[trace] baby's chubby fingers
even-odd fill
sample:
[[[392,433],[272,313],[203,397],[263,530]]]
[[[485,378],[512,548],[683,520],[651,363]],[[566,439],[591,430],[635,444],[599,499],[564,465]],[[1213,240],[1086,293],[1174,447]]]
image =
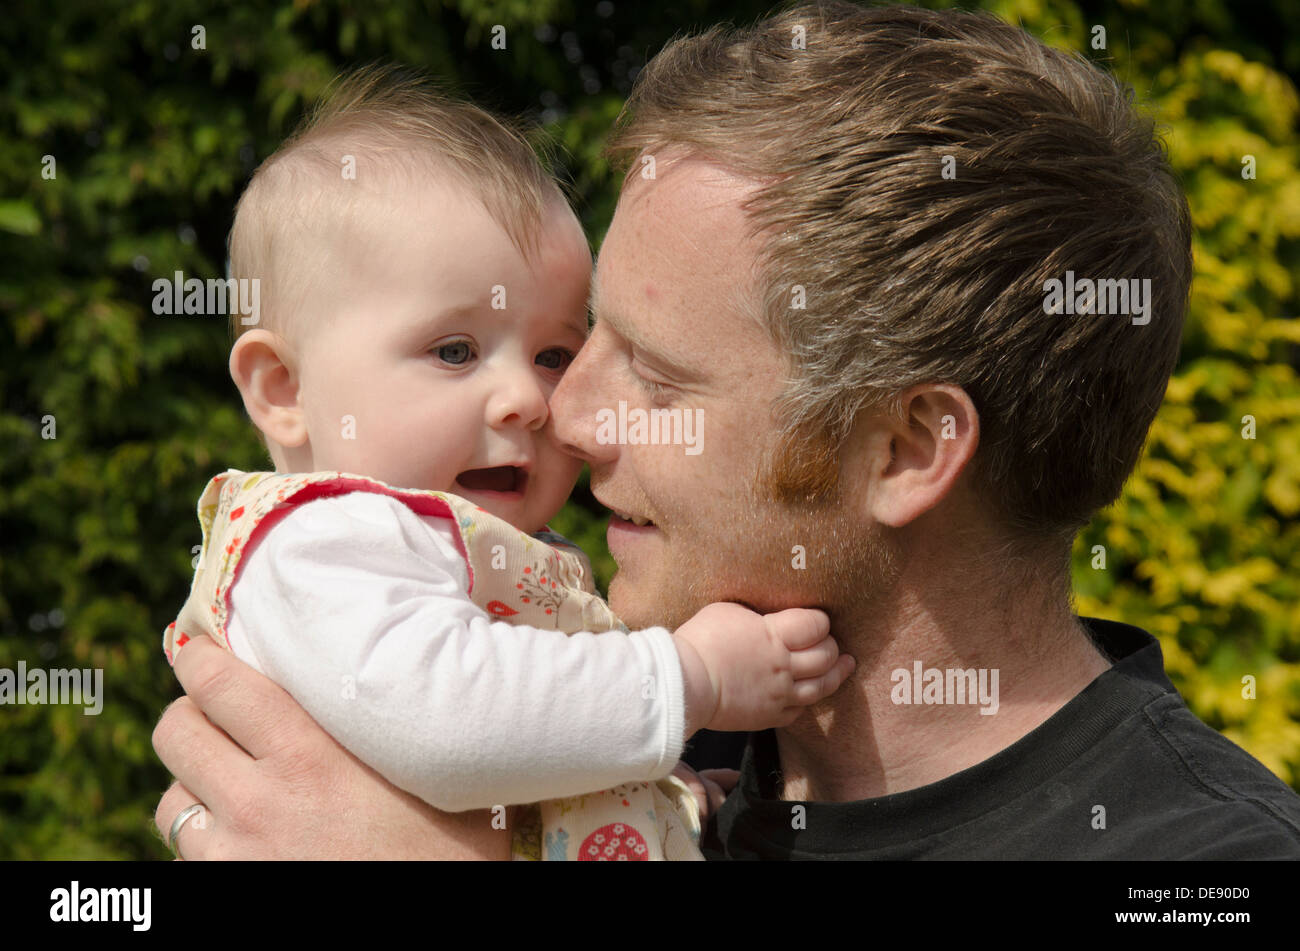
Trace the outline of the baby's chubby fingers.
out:
[[[852,655],[842,654],[832,668],[819,676],[797,680],[793,686],[793,696],[796,703],[805,706],[816,703],[834,693],[851,674],[856,664]]]
[[[814,646],[827,637],[830,630],[830,619],[824,611],[816,609],[792,608],[766,615],[763,618],[769,632],[778,637],[788,650],[793,651],[801,650]]]
[[[812,646],[801,650],[792,651],[790,655],[790,671],[793,678],[797,680],[820,676],[832,668],[840,656],[838,645],[833,637],[827,636]]]

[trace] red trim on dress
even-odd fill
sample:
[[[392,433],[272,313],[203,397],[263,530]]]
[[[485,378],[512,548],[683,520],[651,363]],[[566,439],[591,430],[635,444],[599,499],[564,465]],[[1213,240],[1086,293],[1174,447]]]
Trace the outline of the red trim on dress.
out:
[[[404,492],[364,478],[341,476],[331,480],[310,483],[282,500],[260,520],[246,540],[243,552],[221,597],[225,606],[225,616],[228,621],[231,613],[230,595],[248,558],[261,537],[296,506],[321,498],[339,497],[359,491],[388,496],[402,502],[418,515],[440,517],[450,520],[453,526],[453,537],[457,550],[465,562],[469,583],[467,594],[472,592],[474,584],[473,572],[458,521],[450,505],[439,497]],[[228,632],[221,628],[218,633],[225,643],[225,648],[230,649]]]

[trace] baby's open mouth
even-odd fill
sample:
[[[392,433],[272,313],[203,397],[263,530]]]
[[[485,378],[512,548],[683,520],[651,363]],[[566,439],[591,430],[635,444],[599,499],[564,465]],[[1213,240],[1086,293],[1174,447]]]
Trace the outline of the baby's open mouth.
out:
[[[523,493],[528,477],[526,470],[516,466],[499,466],[468,470],[459,474],[455,481],[460,487],[473,491],[479,491],[509,493]]]

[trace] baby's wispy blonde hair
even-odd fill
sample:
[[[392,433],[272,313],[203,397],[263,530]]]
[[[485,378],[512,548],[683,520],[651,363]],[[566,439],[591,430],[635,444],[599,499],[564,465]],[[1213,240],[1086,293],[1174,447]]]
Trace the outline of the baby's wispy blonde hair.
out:
[[[330,266],[320,242],[302,242],[301,235],[346,228],[355,209],[377,184],[417,186],[430,176],[450,176],[476,197],[526,258],[533,257],[545,207],[564,196],[519,128],[471,103],[454,99],[426,76],[403,66],[367,66],[338,77],[310,115],[255,172],[239,201],[229,240],[231,278],[260,279],[261,317],[256,325],[285,335],[296,326],[310,287]],[[232,340],[253,327],[233,313],[229,321]]]

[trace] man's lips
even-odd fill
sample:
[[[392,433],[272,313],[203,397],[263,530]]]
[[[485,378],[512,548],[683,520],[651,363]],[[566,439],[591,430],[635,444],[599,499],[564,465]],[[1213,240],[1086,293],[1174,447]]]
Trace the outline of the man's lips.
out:
[[[611,513],[606,533],[606,541],[611,555],[621,567],[629,563],[640,546],[650,543],[650,539],[660,537],[660,531],[652,521],[639,525],[615,511]]]
[[[611,511],[611,527],[618,523],[620,527],[651,528],[655,527],[654,522],[645,516],[641,516],[629,510],[625,510],[617,506],[610,505],[602,500],[597,496],[597,501]]]
[[[507,465],[466,470],[456,477],[455,486],[461,490],[507,498],[522,497],[527,487],[529,473],[524,467]]]
[[[621,527],[642,528],[654,528],[655,524],[648,519],[633,515],[627,515],[616,512],[611,512],[611,518],[610,522],[611,526],[617,524]]]

